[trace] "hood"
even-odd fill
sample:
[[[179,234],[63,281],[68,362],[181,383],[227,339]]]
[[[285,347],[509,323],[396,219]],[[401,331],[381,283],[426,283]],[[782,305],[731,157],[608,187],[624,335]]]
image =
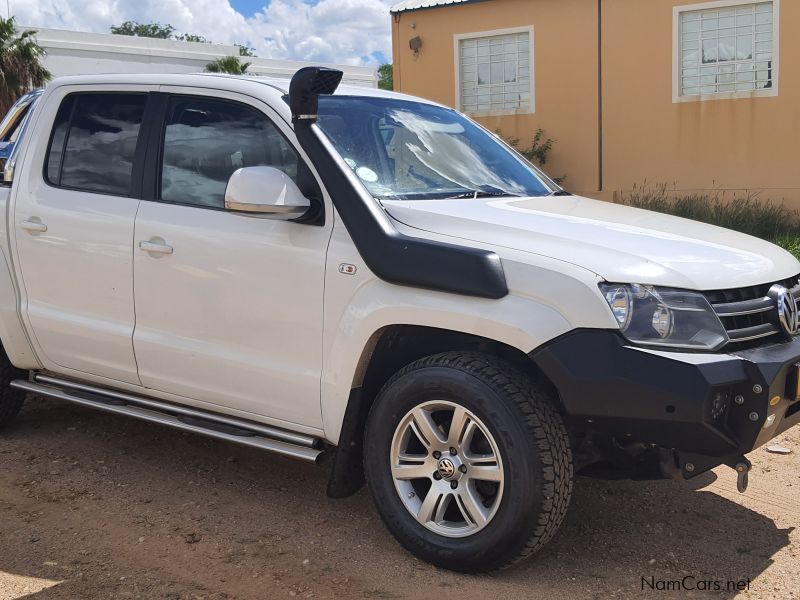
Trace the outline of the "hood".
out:
[[[506,198],[405,201],[381,201],[391,218],[413,228],[493,246],[515,249],[571,263],[592,271],[608,281],[618,283],[638,283],[701,290],[736,288],[779,281],[800,274],[800,263],[788,252],[761,239],[703,223],[617,204],[575,196],[555,196],[536,198]]]

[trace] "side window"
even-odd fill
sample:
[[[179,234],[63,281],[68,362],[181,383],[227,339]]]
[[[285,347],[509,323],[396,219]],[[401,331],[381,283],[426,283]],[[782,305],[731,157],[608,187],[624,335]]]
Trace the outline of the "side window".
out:
[[[45,176],[47,181],[53,185],[60,185],[61,164],[67,132],[72,116],[73,108],[75,104],[76,96],[71,94],[63,100],[56,117],[54,124],[47,155]]]
[[[257,110],[238,103],[221,100],[180,97],[173,97],[168,107],[162,158],[160,197],[163,201],[207,207],[224,208],[224,194],[230,176],[239,168],[254,166],[271,166],[281,170],[297,182],[299,161],[297,154],[269,119]]]
[[[52,185],[90,192],[127,196],[130,192],[134,157],[147,97],[145,94],[103,93],[82,93],[68,96],[62,103],[56,118],[47,154],[45,175],[48,182]]]

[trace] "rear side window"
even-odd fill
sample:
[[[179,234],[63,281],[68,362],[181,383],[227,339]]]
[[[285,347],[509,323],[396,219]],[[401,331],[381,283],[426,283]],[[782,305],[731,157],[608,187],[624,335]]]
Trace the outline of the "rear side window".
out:
[[[134,157],[147,98],[147,94],[101,93],[80,93],[66,97],[59,110],[53,130],[46,160],[45,176],[48,182],[53,185],[82,191],[125,196],[130,195]]]
[[[260,166],[271,166],[283,171],[297,183],[298,179],[299,156],[266,116],[253,108],[231,101],[190,97],[172,97],[168,109],[164,138],[160,197],[162,201],[212,208],[223,208],[226,187],[232,173],[241,167]]]

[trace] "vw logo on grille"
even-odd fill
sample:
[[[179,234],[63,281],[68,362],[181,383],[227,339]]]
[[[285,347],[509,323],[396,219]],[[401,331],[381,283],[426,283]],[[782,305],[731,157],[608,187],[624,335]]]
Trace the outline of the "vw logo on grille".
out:
[[[800,327],[800,317],[798,310],[797,302],[792,293],[786,287],[779,285],[773,285],[769,292],[769,296],[775,301],[778,314],[778,322],[784,334],[790,338],[797,334]]]

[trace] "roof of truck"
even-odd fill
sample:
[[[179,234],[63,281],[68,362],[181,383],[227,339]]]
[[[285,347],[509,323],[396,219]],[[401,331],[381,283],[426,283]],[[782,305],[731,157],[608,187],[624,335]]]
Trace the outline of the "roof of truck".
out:
[[[53,80],[47,87],[67,85],[129,84],[134,85],[159,85],[182,86],[202,83],[201,87],[218,87],[211,81],[242,82],[254,82],[272,87],[284,94],[288,94],[291,78],[276,78],[271,76],[241,75],[234,75],[211,73],[168,74],[143,74],[110,74],[62,76]],[[411,96],[381,89],[343,83],[337,88],[336,95],[350,95],[380,97],[412,98]]]
[[[204,73],[192,74],[107,74],[67,76],[56,78],[48,85],[48,89],[66,86],[95,85],[122,86],[128,85],[165,86],[193,88],[218,89],[242,93],[268,100],[271,106],[280,112],[288,120],[292,119],[287,102],[280,101],[288,92],[291,79],[266,76],[250,76]],[[394,98],[436,104],[428,100],[395,92],[356,85],[341,84],[336,91],[336,95],[351,96]]]

